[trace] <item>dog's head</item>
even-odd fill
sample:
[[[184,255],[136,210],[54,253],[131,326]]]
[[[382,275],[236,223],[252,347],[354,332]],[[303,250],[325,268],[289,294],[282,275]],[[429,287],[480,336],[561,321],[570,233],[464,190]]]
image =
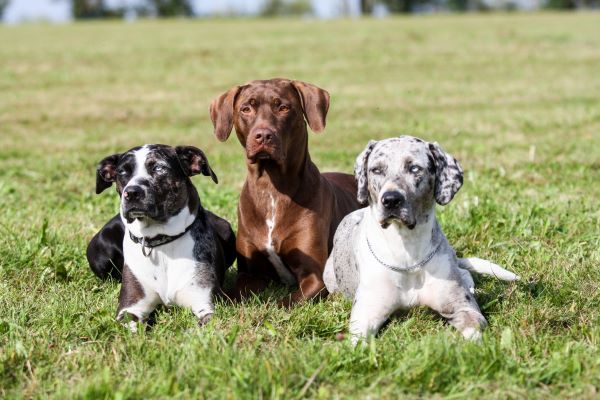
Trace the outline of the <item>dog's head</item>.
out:
[[[210,108],[210,114],[217,138],[222,141],[227,140],[234,126],[239,140],[246,152],[249,164],[273,162],[282,166],[289,155],[299,155],[303,157],[307,147],[306,120],[313,131],[318,132],[324,130],[329,103],[329,95],[326,91],[308,83],[285,79],[273,79],[252,81],[242,86],[236,86],[212,101]]]
[[[412,230],[432,208],[435,200],[440,206],[449,203],[463,184],[463,172],[458,162],[451,156],[443,151],[437,143],[429,143],[411,136],[402,136],[378,141],[371,141],[356,159],[355,173],[358,184],[358,201],[371,207],[377,220],[385,228],[392,222],[399,222]]]
[[[121,200],[121,216],[130,223],[135,219],[147,219],[162,222],[175,215],[185,207],[198,207],[197,193],[191,182],[189,177],[200,173],[210,177],[217,183],[217,177],[211,168],[205,155],[200,149],[192,146],[182,146],[174,147],[158,144],[152,144],[133,148],[123,153],[114,154],[105,158],[98,164],[96,179],[96,194],[100,193],[110,187],[114,181]],[[197,210],[189,210],[193,213]]]

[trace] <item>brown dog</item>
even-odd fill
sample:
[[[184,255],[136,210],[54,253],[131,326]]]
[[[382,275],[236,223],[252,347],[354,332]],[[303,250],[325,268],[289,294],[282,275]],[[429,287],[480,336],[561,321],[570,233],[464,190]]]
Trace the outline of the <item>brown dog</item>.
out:
[[[332,173],[321,174],[310,158],[307,147],[308,137],[305,119],[314,132],[323,131],[329,104],[329,94],[324,90],[307,83],[285,79],[253,81],[241,86],[235,86],[211,102],[210,113],[217,138],[222,141],[227,140],[234,126],[239,140],[246,152],[247,176],[239,201],[237,247],[238,255],[238,275],[234,296],[239,297],[262,290],[273,279],[290,285],[298,283],[300,288],[280,302],[284,305],[326,294],[322,277],[325,264],[332,247],[333,236],[339,223],[345,215],[360,207],[356,199],[357,187],[355,178],[350,174]]]

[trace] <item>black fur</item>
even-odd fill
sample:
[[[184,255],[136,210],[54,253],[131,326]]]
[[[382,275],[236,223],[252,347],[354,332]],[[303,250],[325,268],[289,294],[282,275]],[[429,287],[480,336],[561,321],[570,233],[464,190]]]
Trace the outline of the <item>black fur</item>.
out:
[[[107,279],[112,278],[121,282],[124,259],[123,254],[123,240],[125,229],[119,213],[108,222],[104,226],[91,240],[87,248],[86,255],[91,269],[100,279]]]
[[[224,270],[232,265],[236,258],[235,237],[230,225],[227,221],[203,209],[197,192],[189,177],[198,174],[209,176],[216,184],[218,180],[203,151],[193,146],[179,146],[174,148],[166,145],[155,144],[147,146],[149,152],[145,164],[146,172],[151,176],[147,179],[139,180],[136,184],[144,194],[140,199],[122,198],[124,215],[130,220],[129,211],[141,212],[158,221],[166,220],[187,206],[191,212],[199,212],[197,221],[199,227],[195,227],[194,238],[198,243],[198,260],[203,261],[207,256],[210,260],[210,265],[224,265],[223,271],[219,272],[221,284]],[[91,269],[101,279],[112,278],[120,281],[123,269],[123,239],[125,228],[120,215],[117,214],[93,237],[88,246],[86,254]],[[135,167],[135,152],[142,147],[136,147],[126,152],[114,154],[105,158],[98,164],[96,172],[96,193],[100,193],[115,182],[120,196],[132,177]],[[212,242],[208,249],[205,242]],[[163,168],[157,173],[156,166]]]
[[[123,240],[125,229],[119,214],[117,214],[94,236],[88,245],[87,252],[87,258],[91,269],[95,275],[104,280],[111,278],[120,281],[123,268]],[[204,209],[206,224],[212,228],[211,230],[218,241],[219,245],[219,250],[224,261],[224,270],[230,267],[234,262],[236,258],[236,237],[228,221]],[[193,232],[192,235],[202,235],[202,233]],[[222,283],[222,277],[219,277],[219,282]]]

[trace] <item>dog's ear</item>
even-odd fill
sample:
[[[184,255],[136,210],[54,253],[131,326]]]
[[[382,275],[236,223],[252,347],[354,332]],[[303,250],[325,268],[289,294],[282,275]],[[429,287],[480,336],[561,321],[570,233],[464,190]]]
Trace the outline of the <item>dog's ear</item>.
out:
[[[209,109],[210,115],[214,128],[214,135],[221,141],[226,141],[230,135],[233,128],[233,124],[234,106],[235,100],[240,91],[241,86],[236,86],[229,89],[229,90],[212,101]]]
[[[378,142],[371,140],[367,145],[363,151],[357,156],[354,170],[358,188],[357,193],[357,199],[361,205],[366,205],[368,202],[368,160],[371,153],[374,147]]]
[[[299,81],[292,81],[291,83],[299,94],[304,114],[310,128],[315,132],[320,132],[326,127],[326,116],[329,108],[330,100],[330,96],[328,92],[314,85]]]
[[[200,173],[205,176],[210,176],[215,183],[218,183],[218,178],[210,166],[207,158],[203,151],[193,146],[177,146],[175,150],[182,167],[187,176],[193,176]]]
[[[112,183],[116,181],[117,170],[117,166],[119,161],[121,157],[120,153],[109,156],[103,159],[98,165],[96,171],[96,194],[99,194],[112,185]]]
[[[450,155],[444,152],[438,144],[434,142],[429,144],[429,149],[435,165],[435,198],[437,203],[441,205],[445,205],[449,203],[462,186],[463,182],[463,171],[460,165],[456,159]]]

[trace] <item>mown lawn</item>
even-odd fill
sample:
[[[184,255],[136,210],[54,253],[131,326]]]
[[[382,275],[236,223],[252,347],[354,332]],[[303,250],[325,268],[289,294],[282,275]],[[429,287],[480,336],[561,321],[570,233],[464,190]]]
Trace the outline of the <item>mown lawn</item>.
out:
[[[79,23],[67,26],[0,27],[0,398],[303,398],[386,398],[435,396],[453,398],[597,398],[600,384],[600,14],[565,14],[436,16],[344,21],[253,20]],[[205,149],[221,183],[217,186],[205,178],[194,178],[206,207],[236,223],[236,202],[246,173],[241,148],[235,139],[223,144],[214,139],[207,109],[211,99],[238,82],[277,76],[306,80],[329,90],[333,97],[326,131],[319,135],[311,134],[311,155],[321,170],[351,171],[355,156],[369,140],[407,133],[436,141],[460,160],[466,172],[465,185],[454,201],[438,212],[445,231],[459,254],[490,258],[523,276],[517,285],[480,277],[477,298],[490,324],[481,345],[468,343],[434,314],[421,308],[391,322],[369,346],[355,350],[335,336],[346,329],[351,303],[338,297],[284,311],[274,305],[285,289],[275,288],[243,305],[219,303],[213,322],[200,331],[191,312],[178,309],[163,310],[153,330],[133,335],[113,321],[119,284],[97,280],[89,271],[84,253],[87,241],[119,207],[115,192],[94,195],[94,167],[103,156],[143,143],[193,144]]]

